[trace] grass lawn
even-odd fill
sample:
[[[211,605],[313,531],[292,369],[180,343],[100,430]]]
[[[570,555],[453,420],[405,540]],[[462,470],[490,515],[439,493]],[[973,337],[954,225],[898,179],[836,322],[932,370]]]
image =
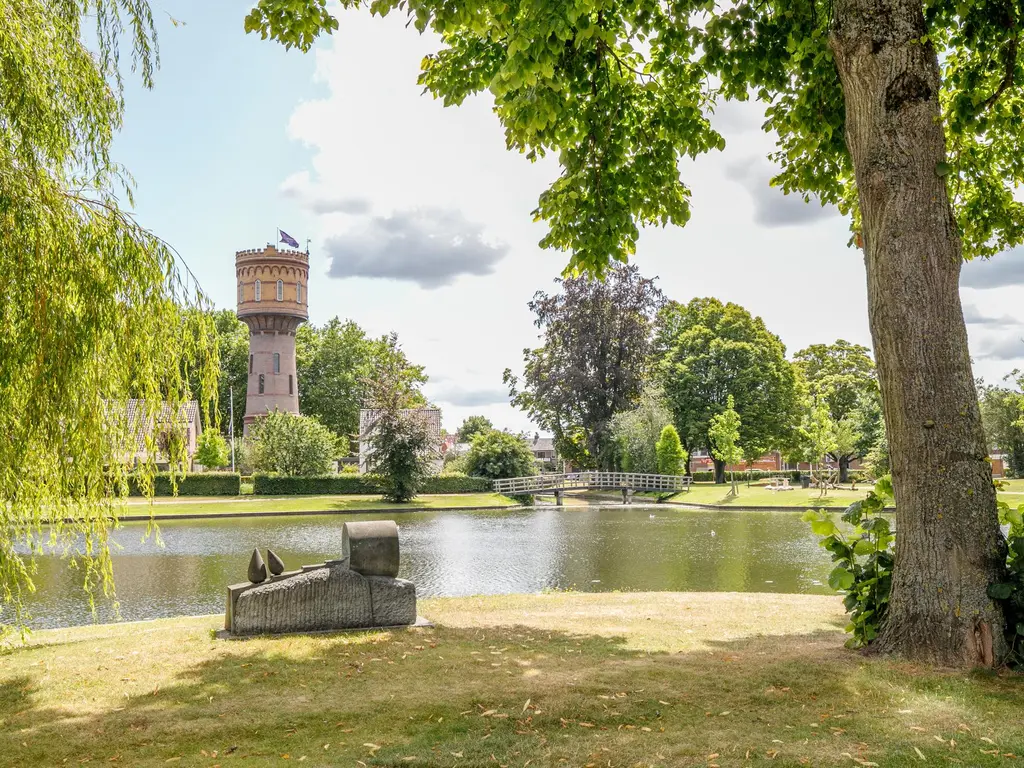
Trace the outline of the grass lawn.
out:
[[[1009,496],[1018,495],[1024,495],[1024,479],[1013,479],[1004,481],[1005,487],[1003,492]]]
[[[739,495],[735,496],[730,495],[730,486],[710,483],[694,483],[689,492],[673,497],[671,501],[734,506],[789,506],[802,508],[815,507],[845,507],[855,501],[863,499],[871,488],[871,484],[858,484],[856,492],[846,489],[828,491],[827,495],[821,496],[817,489],[804,490],[799,488],[789,491],[770,491],[762,486],[748,486],[738,482]],[[1001,498],[1014,506],[1024,502],[1024,480],[1013,480],[1006,491],[1000,493]]]
[[[221,497],[194,497],[160,498],[154,500],[152,506],[154,516],[159,517],[174,514],[215,514],[234,513],[299,512],[361,510],[400,510],[404,508],[436,508],[499,507],[517,503],[499,493],[472,494],[423,495],[404,505],[384,501],[376,495],[263,496]],[[131,515],[149,515],[150,507],[148,499],[129,499],[122,514]]]
[[[421,601],[421,612],[438,626],[410,631],[227,641],[212,638],[219,616],[37,632],[30,644],[0,656],[0,765],[275,766],[300,762],[313,766],[703,766],[821,766],[1014,765],[1024,752],[1024,677],[933,670],[844,650],[839,599],[819,596],[661,593],[603,594],[562,593]]]

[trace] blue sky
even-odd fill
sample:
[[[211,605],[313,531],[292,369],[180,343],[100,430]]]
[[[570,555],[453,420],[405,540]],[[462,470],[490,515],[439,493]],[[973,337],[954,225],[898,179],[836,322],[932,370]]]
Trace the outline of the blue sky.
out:
[[[242,23],[248,4],[173,0],[157,7],[162,64],[153,92],[129,78],[125,126],[114,154],[136,177],[139,221],[175,245],[218,307],[234,307],[234,252],[273,240],[277,226],[311,245],[310,312],[313,323],[337,316],[354,319],[374,335],[397,331],[406,350],[432,377],[425,393],[443,408],[446,428],[453,429],[470,413],[484,413],[500,426],[532,430],[527,418],[510,407],[500,378],[505,367],[520,369],[523,349],[538,342],[526,304],[536,290],[551,290],[566,256],[537,248],[545,229],[529,217],[539,193],[557,175],[557,167],[509,153],[486,96],[473,97],[458,109],[445,109],[416,86],[419,60],[438,43],[405,27],[405,17],[373,18],[366,13],[342,13],[340,30],[306,55],[243,33]],[[739,303],[764,319],[792,353],[810,344],[843,338],[870,346],[862,253],[847,248],[848,224],[833,210],[810,205],[769,187],[771,137],[761,132],[762,113],[756,104],[722,106],[713,120],[727,138],[727,151],[679,164],[694,197],[693,217],[687,227],[644,231],[635,260],[676,301],[707,295]],[[1024,362],[1020,308],[1024,303],[1024,250],[987,263],[968,265],[961,283],[976,373],[993,382]],[[166,13],[185,23],[174,27]]]

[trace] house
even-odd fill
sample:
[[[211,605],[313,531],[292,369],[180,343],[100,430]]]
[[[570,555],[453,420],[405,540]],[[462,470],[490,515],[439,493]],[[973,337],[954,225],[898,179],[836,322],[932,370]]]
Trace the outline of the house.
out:
[[[108,404],[111,428],[123,435],[120,458],[122,462],[136,465],[146,463],[152,458],[158,470],[164,471],[169,469],[168,441],[175,436],[183,440],[190,470],[192,466],[192,458],[198,449],[198,438],[202,431],[199,414],[200,410],[198,402],[194,400],[185,402],[180,405],[176,414],[172,414],[172,407],[163,401],[157,409],[150,409],[144,400],[130,399],[120,409]]]
[[[558,460],[557,453],[554,446],[554,439],[550,437],[542,437],[536,432],[532,439],[527,438],[527,442],[538,466],[541,471],[553,472],[557,470]]]
[[[443,467],[443,459],[441,429],[441,410],[434,408],[423,408],[419,409],[402,409],[403,416],[415,416],[425,420],[432,439],[432,444],[430,460],[431,467],[434,473],[440,473]],[[359,474],[367,473],[368,460],[372,452],[372,429],[379,411],[372,409],[360,409],[359,438]]]

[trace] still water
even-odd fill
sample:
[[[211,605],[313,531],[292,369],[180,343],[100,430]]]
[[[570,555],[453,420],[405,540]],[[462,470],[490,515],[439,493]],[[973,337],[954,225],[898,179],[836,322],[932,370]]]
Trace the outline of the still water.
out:
[[[415,581],[420,597],[535,592],[548,588],[588,591],[720,591],[830,593],[825,581],[832,564],[798,513],[778,512],[691,511],[669,506],[633,506],[550,507],[484,512],[442,510],[420,513],[167,521],[160,524],[161,545],[146,537],[144,523],[126,523],[115,534],[114,572],[120,615],[108,604],[99,604],[97,619],[103,622],[222,612],[226,585],[243,581],[252,548],[274,548],[289,569],[339,556],[341,524],[347,520],[391,518],[400,523],[401,577]],[[55,557],[43,558],[36,580],[37,592],[29,601],[33,627],[42,628],[93,622],[78,574]]]

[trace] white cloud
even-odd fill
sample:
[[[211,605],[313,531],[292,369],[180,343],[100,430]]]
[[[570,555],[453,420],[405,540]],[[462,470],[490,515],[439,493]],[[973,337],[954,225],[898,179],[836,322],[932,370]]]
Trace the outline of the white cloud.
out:
[[[964,264],[961,273],[960,286],[981,289],[986,289],[1010,286],[1024,286],[1024,247],[1018,247],[989,259],[975,259]]]
[[[965,302],[963,305],[963,314],[966,323],[970,325],[978,325],[994,327],[1007,327],[1019,325],[1021,324],[1019,320],[1007,314],[997,316],[984,314],[975,304]]]
[[[307,171],[301,171],[288,177],[281,185],[281,192],[284,197],[297,200],[309,211],[316,214],[341,213],[355,215],[368,213],[372,206],[368,199],[356,196],[340,196],[332,191],[312,182]]]
[[[426,208],[366,219],[348,232],[328,237],[323,244],[329,260],[328,275],[335,278],[363,277],[409,281],[428,289],[449,285],[460,275],[482,276],[492,274],[497,264],[508,252],[508,246],[486,242],[480,227],[469,222],[457,212]]]
[[[838,211],[831,206],[823,206],[814,198],[809,202],[805,201],[801,195],[792,193],[787,194],[777,187],[771,187],[770,180],[777,171],[764,157],[752,156],[727,165],[727,173],[730,178],[744,186],[754,202],[754,222],[767,227],[782,227],[815,223],[821,220],[839,216]]]

